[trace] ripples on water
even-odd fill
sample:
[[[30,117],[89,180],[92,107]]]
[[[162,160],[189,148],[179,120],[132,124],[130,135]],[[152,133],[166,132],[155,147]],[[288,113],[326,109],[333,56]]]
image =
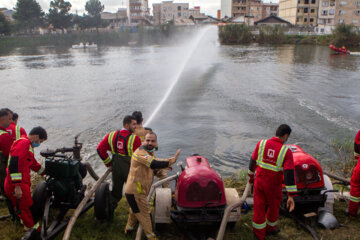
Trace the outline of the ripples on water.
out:
[[[333,138],[354,136],[360,125],[357,121],[360,117],[358,86],[360,57],[333,55],[327,47],[291,45],[277,46],[220,46],[217,42],[217,31],[210,28],[195,48],[174,89],[151,123],[151,127],[158,133],[160,148],[158,157],[167,157],[175,152],[178,147],[182,148],[182,159],[191,154],[196,153],[205,155],[219,172],[227,176],[246,166],[258,139],[271,137],[279,124],[288,123],[294,129],[289,143],[302,142],[304,149],[324,162],[337,160],[328,144]],[[135,110],[142,111],[146,121],[160,101],[171,84],[184,59],[189,53],[194,36],[187,36],[181,46],[110,47],[86,50],[60,49],[47,47],[32,49],[16,49],[9,55],[0,57],[1,84],[6,93],[1,95],[1,102],[20,114],[20,123],[28,132],[33,126],[41,125],[48,129],[49,139],[41,148],[54,148],[72,145],[74,136],[81,132],[80,140],[84,142],[84,155],[100,174],[105,168],[96,153],[96,145],[108,132],[121,127],[123,117]]]

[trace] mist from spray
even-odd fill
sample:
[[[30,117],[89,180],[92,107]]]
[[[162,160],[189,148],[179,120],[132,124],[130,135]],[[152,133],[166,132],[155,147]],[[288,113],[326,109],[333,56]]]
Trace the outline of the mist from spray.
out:
[[[164,96],[156,107],[155,109],[147,120],[144,124],[144,126],[148,126],[159,111],[168,98],[181,76],[189,61],[191,57],[197,48],[201,40],[209,29],[211,27],[206,27],[202,29],[201,29],[198,34],[194,37],[193,41],[191,41],[191,45],[188,47],[188,51],[183,59],[174,75],[174,77],[170,86],[166,92]]]

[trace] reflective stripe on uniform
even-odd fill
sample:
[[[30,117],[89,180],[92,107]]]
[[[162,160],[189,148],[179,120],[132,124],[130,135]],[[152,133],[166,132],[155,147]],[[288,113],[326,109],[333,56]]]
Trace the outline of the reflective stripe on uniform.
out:
[[[103,159],[103,163],[106,164],[110,163],[112,159],[109,155],[104,161]]]
[[[117,131],[114,131],[110,133],[108,137],[108,144],[110,145],[111,151],[113,154],[115,153],[113,143],[113,139],[116,132]]]
[[[288,186],[289,185],[285,185],[286,191],[289,192],[297,192],[297,186],[296,185],[292,185]]]
[[[30,144],[29,151],[34,154],[34,150],[32,146]]]
[[[153,233],[146,234],[146,237],[149,238],[154,238],[155,236],[155,234],[154,233]]]
[[[147,168],[148,166],[149,168],[154,158],[153,156],[147,155],[150,156],[148,160],[146,166],[147,164]]]
[[[354,152],[354,156],[356,157],[360,156],[360,154],[356,152]]]
[[[258,165],[263,168],[269,170],[277,172],[282,171],[283,169],[282,165],[287,151],[287,147],[283,145],[281,149],[280,150],[276,163],[276,165],[274,165],[267,163],[263,162],[263,158],[265,150],[265,148],[267,140],[261,140],[258,153],[257,164]]]
[[[33,229],[38,229],[39,225],[39,223],[36,223],[33,227]]]
[[[38,174],[41,174],[39,175],[43,174],[43,173],[45,169],[44,167],[41,167],[39,171],[38,170]]]
[[[10,175],[12,181],[17,181],[22,180],[22,173],[13,173],[11,174]]]
[[[140,182],[137,182],[137,193],[140,194],[142,193],[142,187]]]
[[[350,194],[350,201],[358,203],[360,202],[360,197],[351,196]]]
[[[266,224],[272,227],[275,227],[276,226],[278,221],[272,222],[270,222],[267,218],[266,220]]]
[[[126,228],[124,229],[129,230],[134,230],[134,227],[130,226],[131,225],[126,225]]]
[[[15,137],[16,140],[20,138],[20,128],[21,127],[17,126],[15,128],[15,136],[16,138]]]
[[[132,156],[133,154],[133,146],[135,138],[135,135],[133,134],[131,134],[127,143],[128,153],[129,156]]]
[[[262,229],[266,227],[266,222],[262,223],[263,224],[258,224],[254,222],[252,222],[252,227],[256,229]]]

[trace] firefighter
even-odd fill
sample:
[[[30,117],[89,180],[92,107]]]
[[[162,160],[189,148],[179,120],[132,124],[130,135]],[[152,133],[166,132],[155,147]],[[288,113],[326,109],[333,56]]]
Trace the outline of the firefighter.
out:
[[[143,144],[144,139],[146,134],[152,132],[152,129],[147,127],[143,127],[142,122],[143,124],[143,119],[142,114],[140,111],[136,111],[132,113],[132,117],[133,115],[135,117],[137,122],[137,126],[135,130],[135,135],[139,136],[140,139]],[[155,174],[158,179],[161,180],[167,177],[167,174],[165,169],[157,169],[159,170],[155,170]],[[170,187],[169,183],[166,183],[162,185],[164,188],[168,188]],[[156,145],[156,149],[157,151],[157,147]]]
[[[126,227],[125,228],[125,233],[133,230],[138,220],[143,228],[147,239],[156,239],[155,235],[152,230],[152,225],[150,215],[150,206],[147,200],[147,197],[153,181],[155,169],[165,169],[171,167],[176,161],[180,153],[180,149],[179,148],[173,157],[166,159],[158,159],[154,154],[155,147],[157,146],[157,138],[155,133],[153,132],[146,134],[145,139],[142,146],[135,151],[131,159],[131,165],[129,174],[125,188],[125,195],[130,207],[130,211]]]
[[[350,198],[348,210],[348,214],[352,216],[356,216],[358,211],[360,199],[360,165],[359,161],[360,151],[360,129],[355,138],[354,145],[354,154],[356,161],[357,159],[357,164],[353,171],[350,183]]]
[[[26,136],[27,134],[24,128],[21,127],[17,125],[18,119],[18,115],[17,113],[13,113],[12,116],[12,121],[10,125],[6,130],[7,131],[12,135],[13,141],[17,140],[18,139],[22,136]]]
[[[113,131],[106,135],[104,139],[100,142],[97,148],[97,152],[104,163],[107,167],[112,166],[112,179],[113,183],[112,192],[112,204],[114,210],[117,206],[117,203],[121,200],[122,196],[123,185],[126,181],[129,172],[131,156],[136,149],[141,146],[141,141],[139,137],[133,134],[136,128],[136,120],[133,116],[127,115],[123,120],[123,128],[120,130]],[[112,154],[112,158],[107,154],[109,150]]]
[[[35,127],[30,132],[28,137],[24,136],[14,142],[10,150],[9,161],[7,169],[7,175],[5,181],[5,193],[11,201],[13,206],[17,209],[18,215],[22,221],[25,230],[30,230],[29,232],[31,236],[38,235],[39,229],[39,223],[35,223],[30,208],[33,204],[30,187],[31,187],[31,182],[30,169],[41,175],[45,173],[44,169],[37,161],[34,156],[34,148],[38,147],[42,143],[47,139],[47,132],[41,127]]]
[[[254,183],[254,205],[253,222],[252,224],[254,233],[257,239],[264,239],[266,235],[271,235],[276,234],[280,231],[276,227],[278,219],[280,205],[282,201],[282,183],[284,179],[286,189],[288,193],[287,208],[288,206],[290,212],[294,210],[295,205],[293,197],[297,191],[295,183],[293,158],[291,150],[287,148],[284,144],[290,136],[291,128],[285,124],[281,124],[276,131],[276,136],[271,138],[271,139],[259,141],[254,151],[250,160],[248,175],[249,175],[249,183]],[[254,181],[255,170],[256,173],[255,184]]]
[[[10,126],[12,119],[11,121],[11,116],[7,110],[5,109],[1,109],[0,112],[0,190],[2,195],[5,196],[4,187],[4,183],[6,176],[6,170],[8,158],[11,146],[13,142],[11,135],[5,130]]]
[[[134,134],[140,137],[141,142],[143,142],[146,134],[152,131],[152,129],[151,128],[143,127],[142,122],[143,124],[143,120],[142,113],[140,111],[136,111],[132,113],[132,117],[133,115],[136,119],[137,125]]]

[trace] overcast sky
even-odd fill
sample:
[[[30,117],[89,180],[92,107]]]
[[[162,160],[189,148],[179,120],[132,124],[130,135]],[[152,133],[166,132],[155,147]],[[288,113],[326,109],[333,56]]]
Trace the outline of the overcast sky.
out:
[[[201,6],[201,12],[207,15],[211,15],[215,17],[217,10],[221,8],[221,0],[177,0],[173,2],[182,3],[189,3],[190,7],[191,8],[195,6]],[[127,0],[100,0],[105,6],[104,11],[111,12],[116,12],[118,8],[125,7]],[[80,15],[85,11],[85,4],[87,0],[68,0],[72,5],[71,12],[76,12],[76,9]],[[15,7],[17,0],[0,0],[0,8],[3,7],[10,9],[12,9]],[[48,13],[49,6],[50,4],[50,0],[37,0],[44,11]],[[151,9],[151,15],[152,13],[152,3],[158,3],[163,2],[160,0],[149,0],[149,6]]]

